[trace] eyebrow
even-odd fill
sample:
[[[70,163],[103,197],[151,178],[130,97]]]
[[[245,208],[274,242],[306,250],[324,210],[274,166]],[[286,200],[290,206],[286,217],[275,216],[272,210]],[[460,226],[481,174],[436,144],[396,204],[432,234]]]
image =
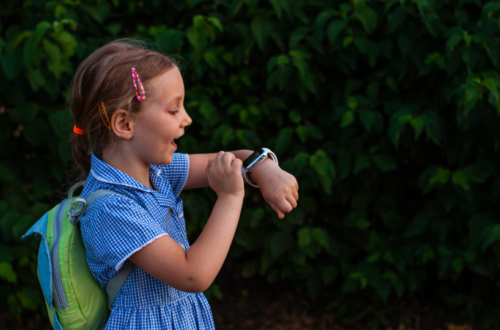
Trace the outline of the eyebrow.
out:
[[[181,101],[183,97],[182,96],[178,96],[174,98],[169,101],[168,104],[172,104],[170,103],[176,102],[176,103],[180,101],[180,99]]]

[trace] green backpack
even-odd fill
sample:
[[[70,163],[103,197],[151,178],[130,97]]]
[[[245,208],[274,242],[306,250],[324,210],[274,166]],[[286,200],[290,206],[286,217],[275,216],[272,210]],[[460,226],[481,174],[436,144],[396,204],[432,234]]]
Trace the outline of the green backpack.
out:
[[[118,193],[108,190],[98,190],[94,192],[85,199],[73,196],[76,189],[84,185],[84,181],[75,185],[70,189],[68,197],[38,220],[23,237],[24,238],[34,233],[40,241],[38,260],[38,275],[51,322],[55,330],[100,330],[105,326],[108,316],[108,311],[111,307],[118,293],[132,270],[134,265],[130,263],[108,282],[105,294],[99,283],[92,275],[86,261],[85,250],[79,226],[79,220],[89,206],[98,198],[105,195]]]

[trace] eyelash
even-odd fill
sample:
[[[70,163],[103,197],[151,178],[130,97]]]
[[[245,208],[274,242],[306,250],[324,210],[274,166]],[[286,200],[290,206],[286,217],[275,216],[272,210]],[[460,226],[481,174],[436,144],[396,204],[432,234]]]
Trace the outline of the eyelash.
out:
[[[173,115],[178,113],[180,111],[176,110],[172,110],[174,111],[170,111],[169,113],[173,114]]]

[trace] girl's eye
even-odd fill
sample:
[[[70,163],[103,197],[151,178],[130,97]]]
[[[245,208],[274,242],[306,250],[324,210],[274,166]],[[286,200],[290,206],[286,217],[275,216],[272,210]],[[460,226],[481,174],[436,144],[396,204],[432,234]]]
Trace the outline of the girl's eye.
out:
[[[180,111],[176,110],[174,110],[169,112],[172,114],[176,114]]]

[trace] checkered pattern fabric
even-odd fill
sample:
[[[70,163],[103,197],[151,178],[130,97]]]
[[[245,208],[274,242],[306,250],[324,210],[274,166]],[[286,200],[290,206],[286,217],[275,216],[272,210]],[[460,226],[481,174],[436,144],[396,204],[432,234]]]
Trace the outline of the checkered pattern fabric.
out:
[[[161,236],[168,235],[187,250],[190,246],[187,239],[182,199],[178,197],[186,182],[189,170],[189,155],[174,153],[172,163],[164,166],[150,165],[150,179],[156,190],[149,189],[130,176],[109,165],[93,154],[91,162],[92,167],[81,198],[86,198],[94,191],[100,189],[108,189],[119,193],[98,198],[88,209],[86,213],[81,219],[81,229],[86,251],[87,262],[93,275],[100,283],[104,291],[107,282],[129,263],[128,258],[134,253]],[[134,268],[117,296],[105,329],[132,329],[136,330],[143,329],[153,330],[166,329],[186,330],[197,329],[215,329],[212,315],[208,302],[202,293],[187,293],[169,286],[151,276],[138,267]]]

